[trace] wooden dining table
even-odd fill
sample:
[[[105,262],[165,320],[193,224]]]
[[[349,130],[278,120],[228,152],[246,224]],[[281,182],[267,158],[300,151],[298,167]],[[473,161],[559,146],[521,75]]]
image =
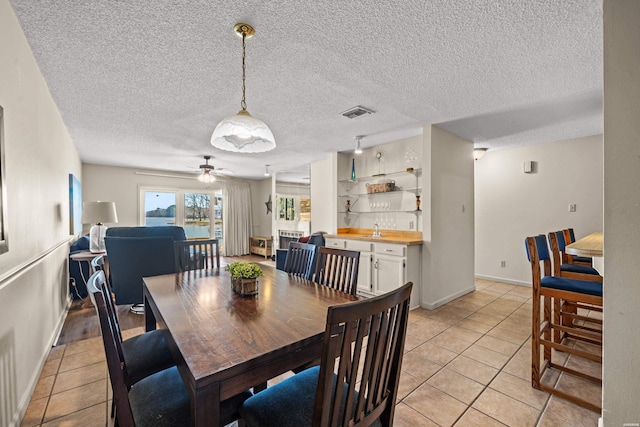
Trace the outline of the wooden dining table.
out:
[[[323,333],[325,329],[327,308],[332,305],[350,302],[359,298],[288,274],[269,266],[263,266],[264,276],[259,278],[259,290],[257,296],[243,297],[231,289],[231,279],[228,271],[202,270],[144,278],[145,324],[148,331],[158,326],[169,331],[169,345],[191,400],[192,426],[218,426],[220,418],[220,402],[283,373],[319,358],[321,354]]]
[[[564,251],[568,254],[589,257],[593,257],[593,266],[602,276],[604,271],[603,253],[604,255],[603,244],[604,237],[603,232],[594,232],[566,246]]]

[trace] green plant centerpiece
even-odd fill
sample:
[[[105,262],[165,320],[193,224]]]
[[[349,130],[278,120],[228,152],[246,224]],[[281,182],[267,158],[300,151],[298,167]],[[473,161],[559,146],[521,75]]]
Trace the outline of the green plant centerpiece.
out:
[[[257,278],[265,275],[263,271],[258,264],[243,261],[230,263],[226,268],[229,272],[231,276],[233,290],[244,296],[256,295],[258,292],[258,283]]]

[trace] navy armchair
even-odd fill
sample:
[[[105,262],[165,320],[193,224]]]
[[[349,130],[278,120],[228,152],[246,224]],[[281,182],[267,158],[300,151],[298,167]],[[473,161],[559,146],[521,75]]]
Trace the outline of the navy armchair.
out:
[[[116,304],[143,304],[143,286],[142,278],[156,275],[176,273],[175,263],[174,240],[186,240],[186,236],[182,227],[172,226],[159,226],[157,227],[114,227],[107,229],[105,240],[110,273],[110,281],[116,300]]]
[[[314,233],[308,237],[306,242],[304,237],[295,241],[302,243],[306,243],[318,246],[319,247],[325,246],[324,233]],[[276,252],[276,268],[284,271],[285,269],[286,258],[288,253],[288,249],[278,249]],[[316,251],[313,262],[312,261],[311,272],[315,271],[317,260],[318,253]]]

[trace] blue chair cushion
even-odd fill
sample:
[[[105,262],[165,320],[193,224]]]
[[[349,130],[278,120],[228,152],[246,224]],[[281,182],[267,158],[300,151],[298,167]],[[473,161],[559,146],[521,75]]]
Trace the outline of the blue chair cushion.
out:
[[[248,427],[265,427],[269,426],[288,427],[300,427],[312,425],[313,414],[320,367],[316,366],[305,370],[267,389],[256,394],[244,402],[240,408],[239,412]],[[342,417],[348,384],[344,384],[343,397],[340,410],[340,417]],[[372,425],[381,426],[380,420],[376,420]],[[333,389],[335,390],[337,379],[334,375]]]
[[[570,264],[563,264],[559,267],[561,271],[576,273],[586,274],[593,275],[599,275],[599,272],[595,269],[591,267],[582,265]]]
[[[122,349],[125,362],[130,383],[134,383],[158,371],[174,366],[175,362],[170,352],[166,338],[167,331],[164,328],[147,332],[127,339],[122,342]]]
[[[553,276],[546,276],[541,279],[541,286],[548,288],[579,293],[597,296],[602,296],[602,283],[570,279]]]
[[[173,367],[157,373],[144,379],[132,386],[129,392],[129,399],[136,427],[179,426],[190,426],[190,399],[177,368]],[[247,391],[221,402],[220,409],[220,425],[226,425],[238,419],[238,407],[252,394]]]

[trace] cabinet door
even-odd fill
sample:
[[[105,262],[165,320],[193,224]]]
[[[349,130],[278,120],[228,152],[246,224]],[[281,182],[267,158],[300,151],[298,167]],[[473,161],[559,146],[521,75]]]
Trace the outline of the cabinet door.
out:
[[[358,275],[357,288],[358,292],[373,294],[373,278],[372,274],[373,256],[372,252],[361,252],[359,258]]]
[[[376,255],[374,264],[375,286],[375,294],[382,294],[396,289],[405,283],[405,268],[406,258],[402,257],[394,256]]]

